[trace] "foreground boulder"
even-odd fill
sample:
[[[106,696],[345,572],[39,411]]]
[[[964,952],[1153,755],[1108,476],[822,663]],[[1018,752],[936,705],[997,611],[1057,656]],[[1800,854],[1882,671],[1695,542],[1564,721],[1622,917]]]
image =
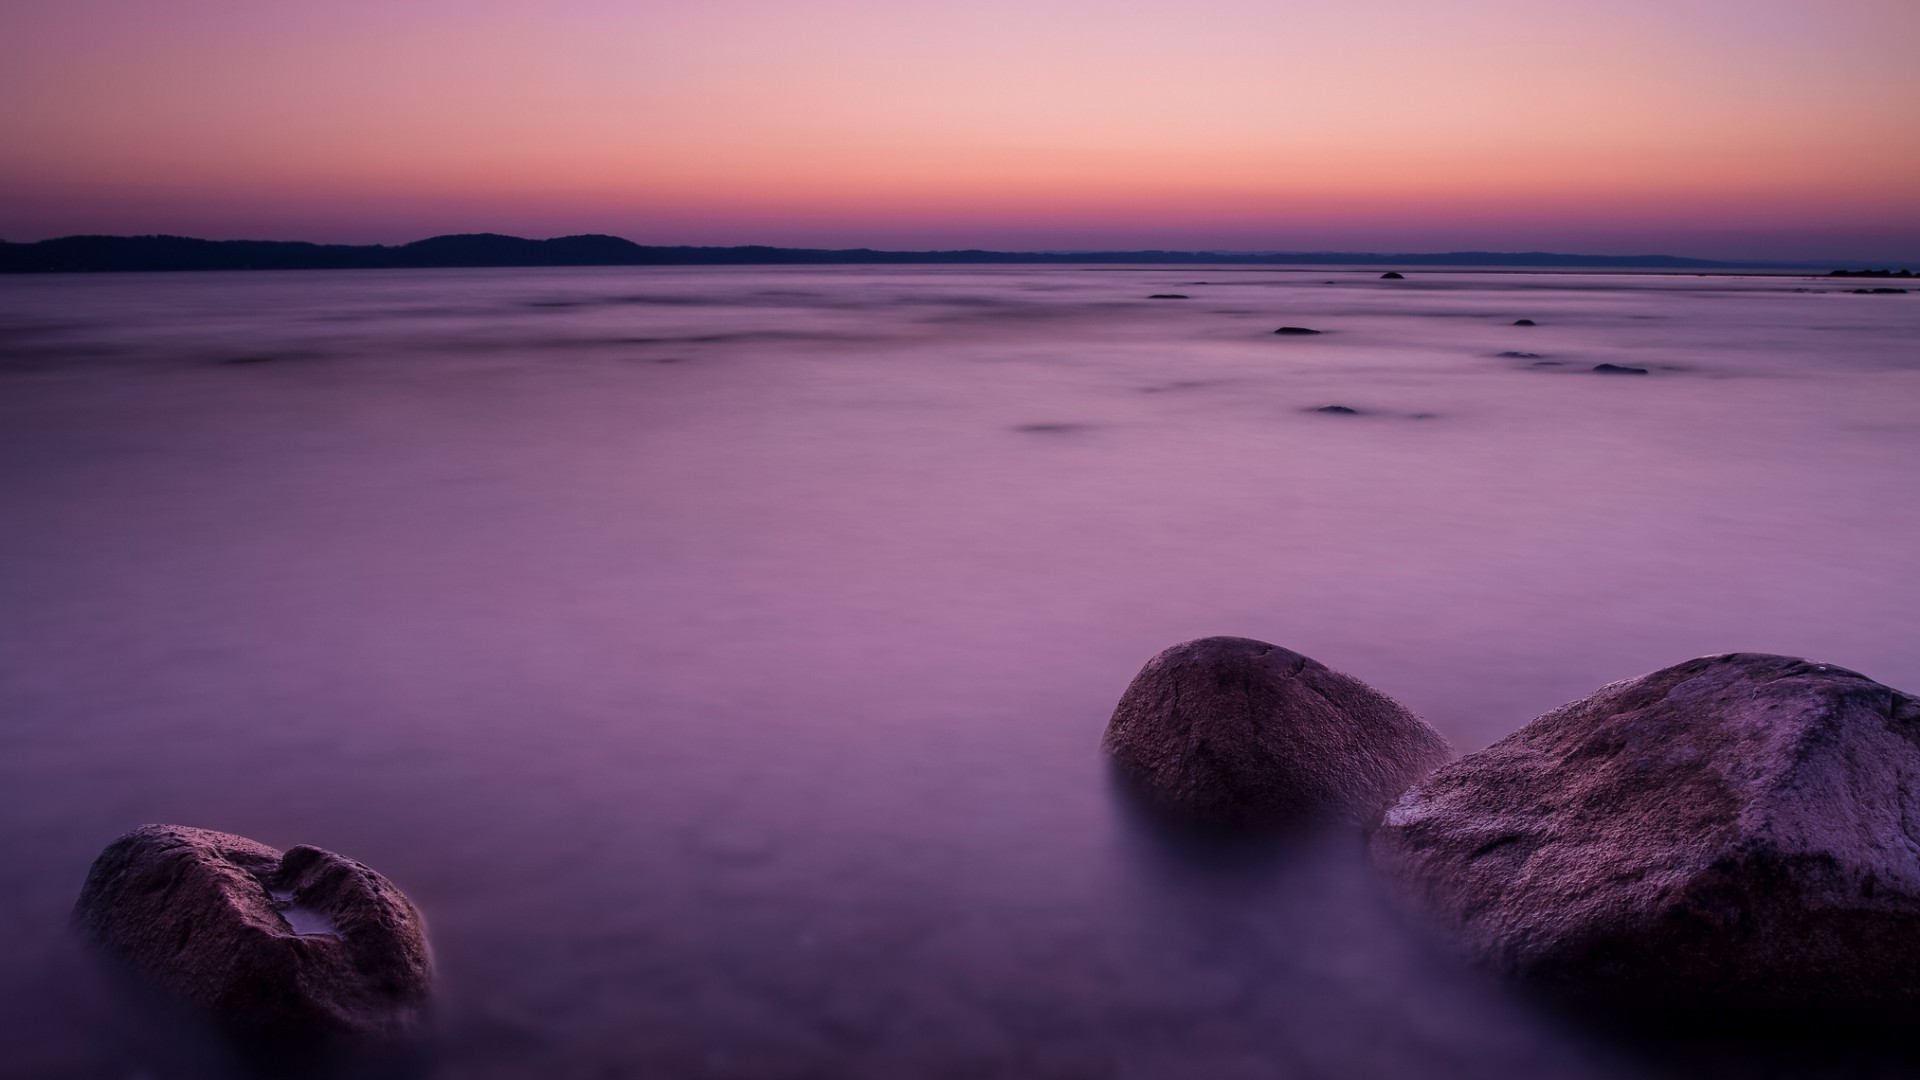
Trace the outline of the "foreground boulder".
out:
[[[283,1039],[393,1039],[406,1037],[421,1023],[430,991],[430,959],[421,917],[393,883],[359,863],[314,847],[298,846],[285,853],[231,834],[169,825],[146,825],[117,838],[94,862],[72,916],[80,933],[142,982],[244,1034]]]
[[[1360,681],[1286,649],[1246,638],[1212,637],[1173,646],[1150,660],[1125,691],[1106,730],[1103,747],[1121,771],[1155,804],[1188,821],[1231,826],[1293,825],[1326,820],[1364,824],[1415,780],[1450,756],[1442,736],[1402,706]]]
[[[1784,656],[1743,653],[1701,658],[1616,684],[1546,714],[1500,743],[1440,769],[1398,799],[1370,841],[1376,862],[1407,886],[1474,955],[1495,971],[1601,1006],[1674,1015],[1755,1012],[1793,1015],[1903,1011],[1920,1006],[1920,700],[1847,670]]]

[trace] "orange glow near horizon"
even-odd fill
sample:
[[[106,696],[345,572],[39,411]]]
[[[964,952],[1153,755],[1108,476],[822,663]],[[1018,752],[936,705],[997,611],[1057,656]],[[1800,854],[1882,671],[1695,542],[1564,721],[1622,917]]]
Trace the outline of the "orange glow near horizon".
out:
[[[1508,0],[1351,0],[1338,11],[1271,0],[1196,0],[1180,7],[1076,0],[901,6],[866,0],[719,0],[678,12],[595,0],[379,4],[350,0],[299,11],[220,0],[157,6],[118,0],[24,1],[0,19],[0,236],[17,241],[88,230],[396,242],[444,231],[609,232],[652,243],[786,243],[830,246],[1316,249],[1521,248],[1758,257],[1913,257],[1920,245],[1920,6],[1901,0],[1643,0],[1545,5]]]

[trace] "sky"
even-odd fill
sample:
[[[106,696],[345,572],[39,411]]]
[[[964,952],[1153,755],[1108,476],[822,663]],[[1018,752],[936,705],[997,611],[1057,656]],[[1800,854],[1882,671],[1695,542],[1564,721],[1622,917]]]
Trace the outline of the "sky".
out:
[[[913,248],[1433,251],[1521,250],[1766,259],[1920,260],[1920,0],[941,0],[328,0],[6,0],[0,7],[0,240],[23,241],[76,233],[170,233],[208,237],[395,243],[446,232],[611,233],[643,243]]]

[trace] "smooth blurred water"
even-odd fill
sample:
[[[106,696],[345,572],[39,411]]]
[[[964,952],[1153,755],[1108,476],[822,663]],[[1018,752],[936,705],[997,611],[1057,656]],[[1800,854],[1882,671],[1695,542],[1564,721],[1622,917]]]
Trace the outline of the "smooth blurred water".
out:
[[[1663,1066],[1566,1029],[1459,968],[1397,915],[1349,842],[1306,844],[1243,864],[1208,861],[1138,825],[1110,789],[1095,746],[1114,700],[1149,655],[1187,637],[1230,633],[1278,642],[1373,682],[1473,751],[1594,687],[1706,652],[1800,653],[1920,689],[1912,614],[1920,604],[1920,296],[1858,296],[1820,279],[1749,277],[1252,271],[1194,269],[636,269],[115,275],[0,279],[0,956],[0,1074],[119,1077],[151,1067],[114,1035],[114,1012],[65,938],[65,917],[93,855],[127,827],[169,821],[346,852],[392,876],[428,914],[441,983],[437,1076],[586,1076],[871,1077],[1626,1076]],[[1599,362],[1647,367],[1647,376],[1594,374]]]

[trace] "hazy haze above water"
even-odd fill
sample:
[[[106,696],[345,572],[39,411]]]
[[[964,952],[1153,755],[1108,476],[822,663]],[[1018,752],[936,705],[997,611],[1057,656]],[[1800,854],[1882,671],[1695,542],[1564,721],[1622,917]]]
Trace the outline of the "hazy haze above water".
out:
[[[111,275],[0,279],[0,955],[0,1075],[128,1076],[108,1007],[65,941],[65,917],[93,855],[123,829],[161,820],[340,850],[392,876],[427,913],[441,976],[438,1075],[1004,1076],[1624,1076],[1651,1066],[1603,1055],[1458,970],[1394,917],[1346,845],[1297,851],[1255,868],[1199,865],[1136,825],[1109,789],[1096,744],[1113,703],[1141,663],[1167,644],[1217,632],[1273,640],[1373,682],[1471,752],[1598,685],[1708,652],[1798,653],[1920,690],[1912,614],[1920,608],[1920,296],[1859,296],[1818,278],[1760,277],[1250,271],[1188,269],[640,269]],[[1600,362],[1648,368],[1647,376],[1594,374]]]

